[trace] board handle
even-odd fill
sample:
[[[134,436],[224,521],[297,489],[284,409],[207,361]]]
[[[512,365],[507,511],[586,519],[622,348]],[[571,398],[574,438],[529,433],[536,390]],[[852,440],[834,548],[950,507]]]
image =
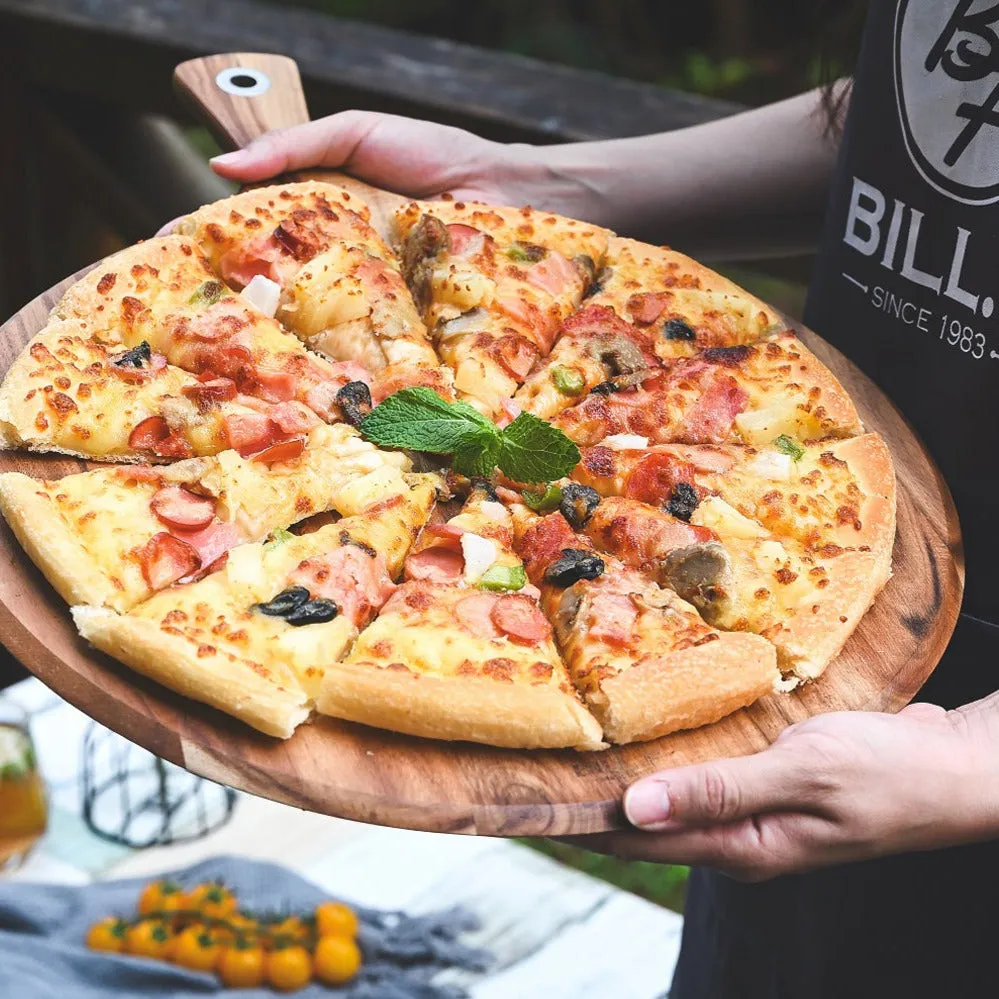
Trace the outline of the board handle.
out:
[[[268,131],[308,122],[310,118],[297,64],[293,59],[281,55],[262,53],[223,53],[190,60],[178,65],[172,75],[176,93],[207,126],[223,148],[228,150],[241,148]]]

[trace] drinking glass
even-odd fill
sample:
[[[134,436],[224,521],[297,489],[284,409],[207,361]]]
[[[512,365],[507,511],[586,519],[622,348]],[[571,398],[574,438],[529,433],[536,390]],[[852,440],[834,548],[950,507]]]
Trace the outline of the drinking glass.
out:
[[[47,801],[45,787],[37,767],[36,756],[26,713],[16,705],[0,698],[0,871],[15,869],[21,865],[45,831],[47,823]]]

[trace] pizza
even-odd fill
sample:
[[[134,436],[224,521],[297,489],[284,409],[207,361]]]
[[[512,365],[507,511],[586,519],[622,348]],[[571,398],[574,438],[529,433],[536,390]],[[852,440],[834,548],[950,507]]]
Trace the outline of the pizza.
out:
[[[174,233],[125,248],[72,285],[0,383],[0,447],[87,458],[88,469],[60,475],[0,474],[0,510],[31,559],[69,607],[82,640],[165,686],[281,739],[316,714],[420,737],[525,749],[597,750],[708,725],[765,697],[787,697],[798,684],[819,682],[890,577],[897,488],[889,449],[879,435],[866,432],[849,393],[776,312],[732,283],[682,254],[536,209],[400,199],[376,216],[355,192],[316,179],[249,190],[193,212]]]
[[[401,208],[395,216],[396,235],[403,263],[403,271],[442,359],[452,370],[458,395],[491,416],[498,416],[539,358],[547,356],[562,321],[578,307],[596,275],[596,263],[605,254],[609,233],[598,227],[527,208],[517,210],[452,201],[414,202]]]

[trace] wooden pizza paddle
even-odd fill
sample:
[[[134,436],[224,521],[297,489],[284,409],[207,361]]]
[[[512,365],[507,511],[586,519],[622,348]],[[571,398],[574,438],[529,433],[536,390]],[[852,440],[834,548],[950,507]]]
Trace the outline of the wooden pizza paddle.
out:
[[[850,391],[867,427],[882,434],[891,448],[898,477],[898,534],[894,556],[894,576],[837,659],[818,681],[789,695],[771,696],[713,725],[658,740],[594,753],[509,750],[420,739],[322,718],[302,727],[286,742],[265,737],[224,714],[174,694],[89,648],[76,634],[67,609],[0,521],[0,636],[9,649],[44,682],[90,716],[155,753],[210,779],[299,807],[358,820],[426,830],[506,836],[590,833],[621,827],[620,796],[630,782],[657,769],[757,751],[771,743],[787,725],[827,711],[864,709],[895,712],[908,703],[932,672],[948,642],[957,619],[963,588],[963,568],[958,521],[947,487],[915,433],[880,390],[836,350],[805,329],[798,332]],[[238,53],[184,63],[177,71],[178,86],[227,145],[248,141],[262,131],[307,120],[295,63],[279,56]],[[48,312],[78,275],[72,276],[30,303],[0,328],[0,374],[4,373],[27,341],[45,324]],[[54,477],[84,466],[73,460],[0,451],[0,469]],[[401,198],[351,181],[378,213],[391,210]]]

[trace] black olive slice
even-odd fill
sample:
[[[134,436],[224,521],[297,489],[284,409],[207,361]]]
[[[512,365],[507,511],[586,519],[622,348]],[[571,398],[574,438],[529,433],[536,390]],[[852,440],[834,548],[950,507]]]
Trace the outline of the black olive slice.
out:
[[[359,425],[364,416],[372,410],[372,401],[369,387],[363,381],[352,381],[340,388],[336,395],[335,400],[346,422],[355,427]]]
[[[600,395],[609,395],[620,391],[620,387],[612,381],[605,381],[595,386],[591,389],[592,393]]]
[[[594,488],[576,483],[568,483],[562,487],[562,496],[559,507],[561,513],[575,530],[581,530],[589,520],[600,501],[600,495]]]
[[[666,321],[663,328],[663,332],[667,340],[677,340],[692,341],[696,340],[696,334],[692,327],[682,319],[674,318]]]
[[[286,617],[289,613],[305,604],[310,598],[309,590],[301,586],[293,586],[282,591],[268,602],[254,605],[254,609],[270,616]]]
[[[285,619],[290,625],[298,627],[312,624],[323,623],[333,620],[340,610],[334,601],[323,598],[310,599],[285,615]]]
[[[689,483],[679,482],[674,488],[666,506],[667,512],[678,519],[688,522],[696,509],[699,501],[695,490]]]
[[[121,367],[142,368],[149,364],[151,359],[151,349],[150,345],[147,341],[144,341],[131,348],[117,355],[112,358],[112,363],[117,366]]]
[[[564,549],[560,557],[547,568],[543,580],[559,587],[567,587],[581,580],[594,580],[604,573],[605,565],[603,560],[592,552],[576,549]]]

